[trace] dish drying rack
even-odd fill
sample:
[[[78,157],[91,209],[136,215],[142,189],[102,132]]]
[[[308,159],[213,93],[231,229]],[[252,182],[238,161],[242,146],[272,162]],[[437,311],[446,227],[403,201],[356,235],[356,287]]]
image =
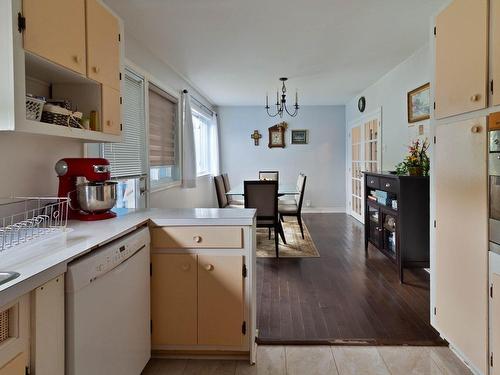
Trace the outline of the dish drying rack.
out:
[[[0,198],[0,252],[21,244],[31,241],[45,238],[51,234],[62,232],[66,230],[68,215],[68,198],[50,197],[12,197],[8,198]]]

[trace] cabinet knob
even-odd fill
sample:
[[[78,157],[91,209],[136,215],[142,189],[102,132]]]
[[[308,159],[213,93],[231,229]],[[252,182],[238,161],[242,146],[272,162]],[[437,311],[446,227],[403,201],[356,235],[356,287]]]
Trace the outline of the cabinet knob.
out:
[[[382,228],[378,228],[378,231],[381,232],[382,232],[383,229]]]
[[[480,99],[480,95],[479,94],[475,94],[471,96],[470,99],[472,102],[476,102]]]
[[[392,185],[390,183],[386,183],[385,186],[386,187],[388,188]]]
[[[474,133],[480,133],[481,131],[481,126],[475,125],[471,127],[471,132]]]
[[[76,56],[73,56],[74,61],[79,64],[82,60],[80,56],[78,55],[74,55]]]
[[[94,65],[93,70],[95,73],[99,73],[100,72],[100,68],[96,66],[95,67]]]
[[[194,236],[193,238],[194,242],[199,243],[201,243],[202,239],[201,236]]]
[[[185,264],[182,266],[182,270],[184,271],[188,271],[190,269],[190,265],[189,264]]]
[[[374,180],[370,180],[370,183],[373,184],[374,184]]]
[[[208,271],[212,271],[214,270],[214,266],[211,264],[207,264],[206,266],[205,264],[205,269]]]
[[[111,120],[107,120],[106,123],[107,126],[111,126],[112,125],[112,121]]]

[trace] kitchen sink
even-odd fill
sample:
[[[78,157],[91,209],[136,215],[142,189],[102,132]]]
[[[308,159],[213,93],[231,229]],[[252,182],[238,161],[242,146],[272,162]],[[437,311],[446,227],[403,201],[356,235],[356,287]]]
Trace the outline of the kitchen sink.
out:
[[[4,271],[0,271],[0,285],[1,285],[10,281],[20,276],[20,274],[16,272]]]

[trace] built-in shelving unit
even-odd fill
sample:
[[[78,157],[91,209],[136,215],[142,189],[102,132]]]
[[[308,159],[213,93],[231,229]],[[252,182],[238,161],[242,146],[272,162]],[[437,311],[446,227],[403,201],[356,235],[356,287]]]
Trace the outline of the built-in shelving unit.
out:
[[[116,93],[110,102],[109,97],[103,98],[104,84],[88,77],[85,73],[85,58],[78,58],[84,69],[77,70],[59,64],[49,59],[24,49],[23,31],[19,21],[23,16],[23,10],[33,20],[38,14],[29,13],[23,7],[23,0],[13,0],[0,3],[0,47],[3,51],[0,57],[0,96],[2,100],[0,104],[0,131],[10,131],[55,137],[69,138],[91,143],[121,142],[121,104],[120,93],[115,88]],[[84,117],[90,117],[91,110],[98,112],[98,120],[103,131],[98,131],[81,128],[75,128],[26,119],[26,94],[38,97],[67,100],[71,103],[71,110],[82,112]],[[119,49],[119,67],[116,67],[116,76],[122,69],[123,51]],[[117,27],[117,41],[122,29],[121,23],[116,17]],[[91,0],[97,4],[94,8],[105,7],[100,1]],[[30,0],[24,6],[34,6],[39,6]],[[121,88],[121,79],[118,84]],[[107,7],[104,12],[108,12]]]

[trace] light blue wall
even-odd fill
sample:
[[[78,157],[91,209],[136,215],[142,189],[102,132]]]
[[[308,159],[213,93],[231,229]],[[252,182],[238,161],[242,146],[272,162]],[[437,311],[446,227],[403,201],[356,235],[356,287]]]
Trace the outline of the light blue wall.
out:
[[[311,208],[319,210],[345,210],[345,106],[305,106],[301,108],[296,118],[284,117],[289,126],[286,135],[286,149],[268,148],[268,128],[279,122],[279,119],[268,117],[263,107],[225,106],[219,108],[221,163],[222,171],[227,172],[233,185],[240,184],[246,179],[257,179],[259,170],[279,170],[282,183],[295,183],[299,172],[304,172],[307,176],[305,200],[311,200]],[[291,129],[309,129],[309,145],[290,145]],[[263,136],[259,146],[255,146],[253,141],[250,137],[254,130],[258,130]]]

